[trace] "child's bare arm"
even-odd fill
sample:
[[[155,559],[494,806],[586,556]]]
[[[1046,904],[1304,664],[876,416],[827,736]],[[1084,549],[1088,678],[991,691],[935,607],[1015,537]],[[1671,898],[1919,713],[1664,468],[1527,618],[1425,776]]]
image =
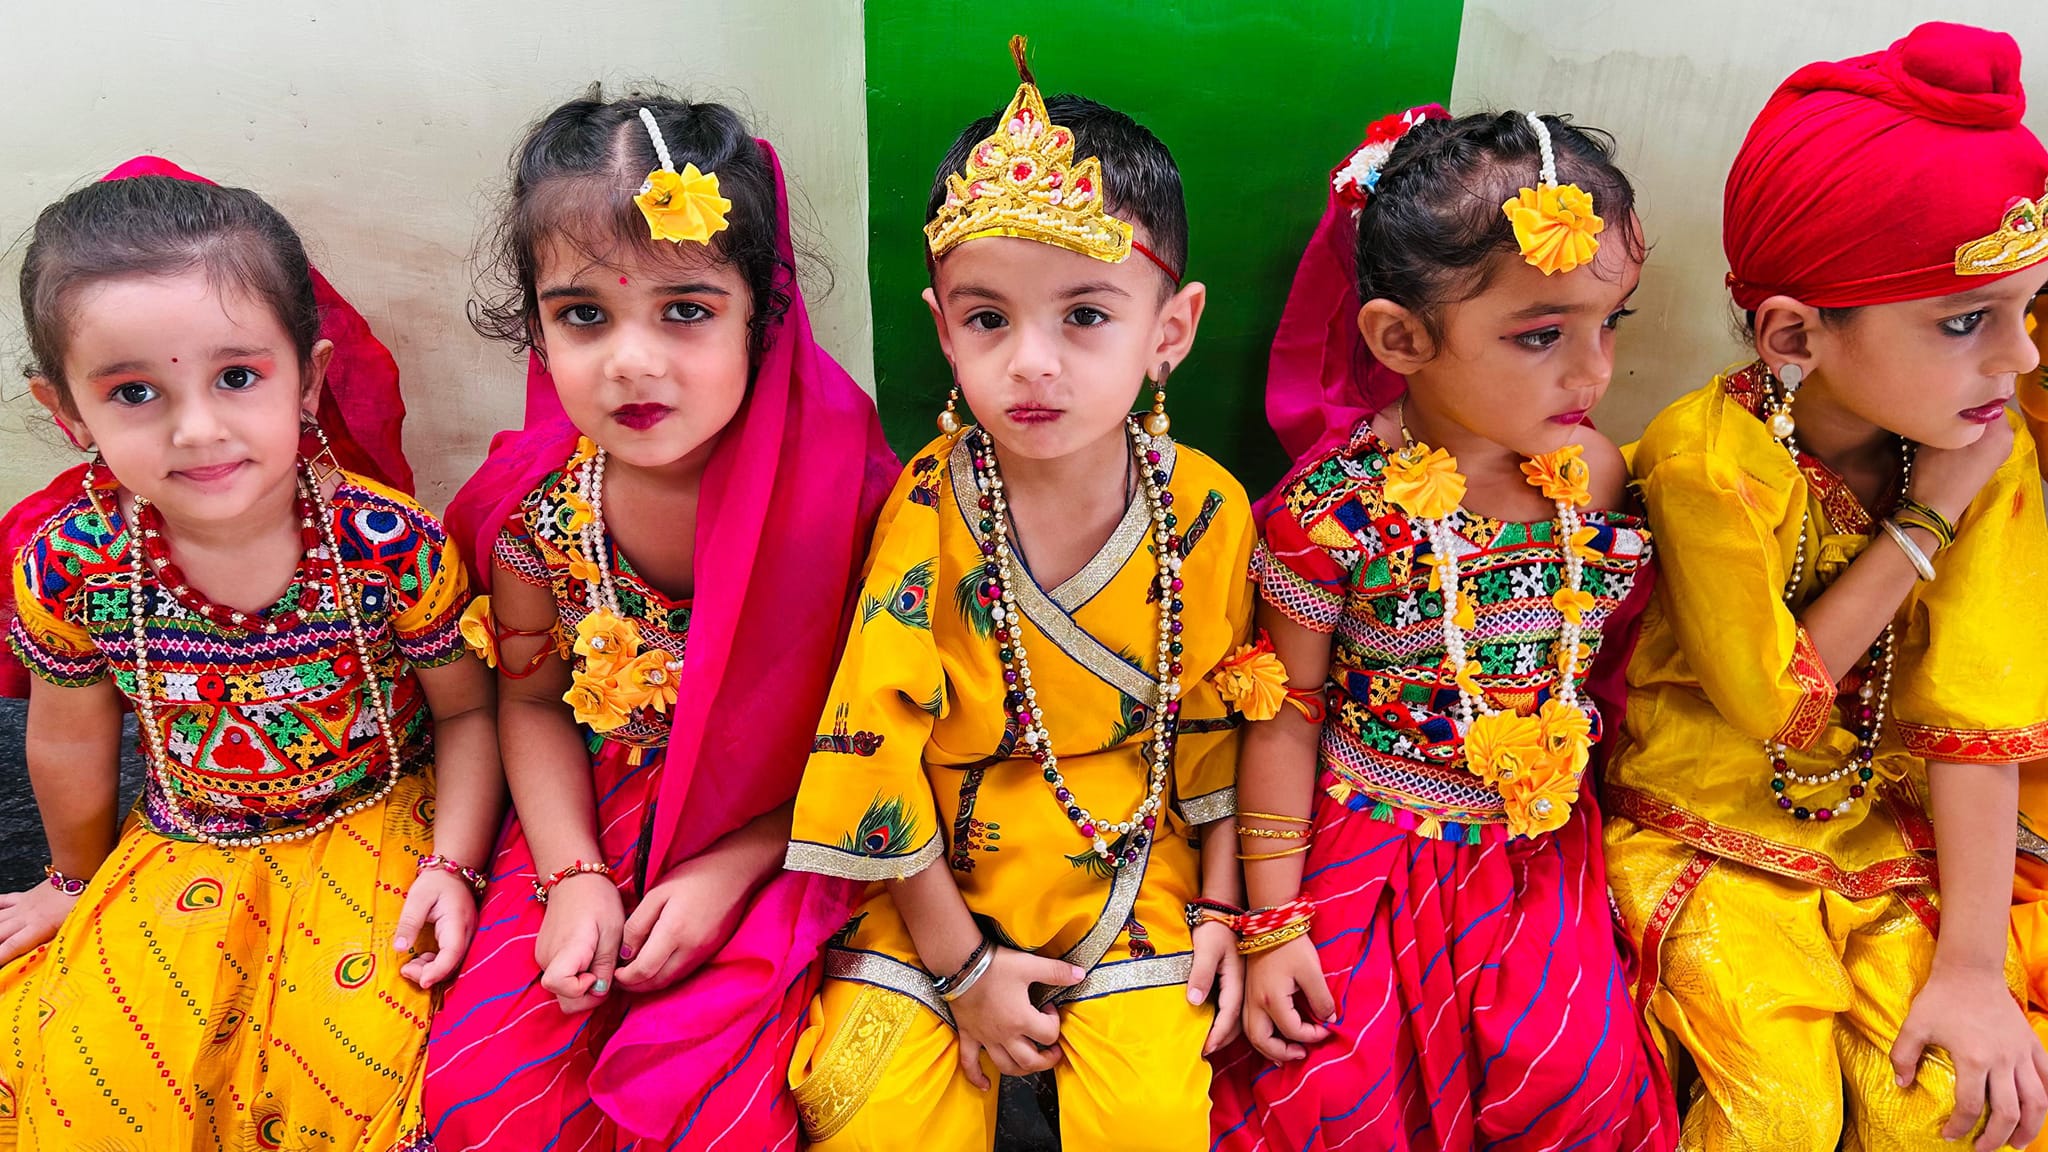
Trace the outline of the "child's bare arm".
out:
[[[121,714],[120,697],[111,678],[86,687],[65,687],[38,680],[31,684],[26,743],[27,767],[49,843],[52,865],[70,879],[88,880],[110,853],[115,842]],[[6,962],[51,939],[77,899],[47,884],[38,884],[24,892],[0,895],[0,963]]]

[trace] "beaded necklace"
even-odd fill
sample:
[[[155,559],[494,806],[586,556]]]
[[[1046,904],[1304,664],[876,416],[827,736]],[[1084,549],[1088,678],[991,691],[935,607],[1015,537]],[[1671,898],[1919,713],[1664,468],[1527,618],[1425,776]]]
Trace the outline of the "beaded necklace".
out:
[[[999,657],[1004,667],[1005,703],[1021,730],[1021,743],[1039,766],[1050,793],[1094,853],[1113,868],[1137,863],[1155,830],[1172,761],[1179,704],[1182,643],[1180,558],[1173,531],[1177,524],[1172,493],[1164,490],[1168,477],[1161,465],[1163,437],[1152,438],[1131,418],[1125,423],[1153,522],[1159,604],[1153,724],[1145,750],[1149,764],[1146,796],[1127,820],[1102,821],[1074,794],[1061,773],[1040,706],[1023,637],[1023,617],[1015,595],[1015,556],[1009,537],[1012,526],[1004,486],[992,439],[981,428],[970,432],[969,448],[978,492],[980,549],[984,558],[984,575],[996,601],[991,611]],[[1111,840],[1118,837],[1129,837],[1120,853]]]
[[[1795,820],[1825,822],[1852,812],[1856,801],[1865,797],[1874,773],[1873,764],[1888,709],[1895,654],[1895,625],[1889,622],[1865,654],[1864,675],[1856,690],[1858,701],[1853,711],[1844,708],[1845,718],[1853,722],[1857,746],[1841,766],[1824,773],[1802,774],[1790,769],[1787,744],[1766,740],[1764,747],[1774,770],[1770,784],[1778,807]],[[1797,471],[1801,464],[1794,425],[1789,417],[1790,393],[1777,397],[1768,427],[1774,439],[1787,451]],[[1810,531],[1810,517],[1803,505],[1792,567],[1782,590],[1782,600],[1791,609],[1805,572]],[[1790,786],[1814,787],[1845,779],[1852,779],[1845,796],[1834,804],[1810,808],[1796,803],[1786,793]],[[1901,440],[1899,493],[1908,491],[1914,460],[1913,445]]]
[[[377,793],[335,810],[316,822],[294,830],[232,837],[216,835],[198,827],[178,804],[171,764],[150,690],[147,642],[148,599],[145,587],[153,568],[161,584],[186,603],[189,590],[181,572],[170,563],[160,530],[141,527],[154,512],[149,500],[137,494],[131,501],[128,548],[131,572],[129,599],[135,682],[132,697],[145,752],[172,824],[180,832],[200,842],[227,848],[307,840],[341,819],[382,802],[396,786],[401,771],[391,715],[383,686],[378,679],[356,592],[349,577],[333,527],[333,514],[319,485],[301,460],[297,469],[297,506],[305,552],[300,572],[308,573],[319,549],[324,548],[332,574],[331,588],[345,613],[378,728],[389,772]],[[303,614],[318,604],[318,589],[301,592],[298,609],[266,622],[261,631],[270,635],[303,622]],[[247,615],[195,600],[191,604],[210,622],[248,628]],[[97,515],[111,523],[98,498],[93,468],[88,467],[83,480],[86,494]]]

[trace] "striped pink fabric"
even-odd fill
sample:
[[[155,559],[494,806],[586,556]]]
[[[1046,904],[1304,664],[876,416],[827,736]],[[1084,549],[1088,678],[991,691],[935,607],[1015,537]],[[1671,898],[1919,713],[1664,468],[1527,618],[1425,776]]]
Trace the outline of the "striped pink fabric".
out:
[[[782,993],[780,1004],[760,1013],[757,1030],[734,1066],[723,1070],[698,1099],[650,1101],[673,1126],[661,1137],[644,1139],[624,1130],[593,1100],[588,1081],[628,1010],[662,1012],[656,1001],[689,988],[688,984],[644,997],[617,991],[599,1010],[566,1016],[540,984],[533,949],[544,909],[531,896],[536,867],[515,815],[501,837],[472,952],[433,1021],[425,1096],[428,1120],[440,1152],[794,1152],[798,1119],[787,1085],[787,1063],[816,982],[816,964]],[[631,906],[651,805],[659,789],[660,753],[639,765],[628,764],[623,746],[608,744],[593,760],[601,848]]]
[[[1667,1079],[1630,999],[1609,913],[1597,816],[1589,801],[1555,834],[1513,842],[1492,825],[1477,846],[1420,838],[1320,794],[1303,888],[1318,904],[1312,935],[1340,1015],[1329,1036],[1302,1061],[1275,1067],[1241,1041],[1221,1057],[1213,1091],[1212,1149],[1233,1152],[1328,1152],[1396,1149],[1497,1152],[1633,1152],[1674,1148],[1679,1126]]]

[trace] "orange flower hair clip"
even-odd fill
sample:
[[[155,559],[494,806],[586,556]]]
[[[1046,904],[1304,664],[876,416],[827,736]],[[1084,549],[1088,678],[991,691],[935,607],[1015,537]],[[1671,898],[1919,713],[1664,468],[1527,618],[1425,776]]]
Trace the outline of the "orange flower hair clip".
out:
[[[715,173],[702,172],[691,162],[677,172],[651,108],[642,107],[638,114],[648,130],[660,166],[649,173],[634,200],[649,223],[651,239],[707,244],[712,236],[728,227],[727,215],[733,203],[719,194],[719,179]]]
[[[1569,271],[1590,262],[1600,246],[1596,236],[1604,229],[1604,222],[1595,212],[1591,195],[1574,184],[1559,186],[1553,147],[1548,128],[1540,117],[1532,113],[1526,116],[1537,137],[1541,154],[1540,180],[1536,187],[1522,187],[1516,197],[1503,203],[1503,211],[1511,223],[1523,258],[1546,275]]]

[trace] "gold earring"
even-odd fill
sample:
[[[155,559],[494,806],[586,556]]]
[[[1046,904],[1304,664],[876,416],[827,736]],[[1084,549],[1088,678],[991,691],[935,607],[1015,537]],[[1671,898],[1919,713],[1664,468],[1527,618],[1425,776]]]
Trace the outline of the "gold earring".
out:
[[[1151,410],[1143,419],[1142,425],[1145,432],[1152,437],[1165,437],[1170,433],[1171,422],[1165,408],[1167,380],[1172,371],[1172,364],[1163,361],[1159,367],[1154,385],[1153,402]]]
[[[959,397],[959,388],[955,386],[950,389],[945,406],[937,418],[937,426],[943,435],[952,435],[958,432],[964,425],[957,411],[957,404]]]
[[[324,483],[327,478],[343,470],[341,464],[326,433],[312,414],[302,414],[302,434],[309,433],[318,440],[319,449],[308,461],[308,466],[316,483]]]

